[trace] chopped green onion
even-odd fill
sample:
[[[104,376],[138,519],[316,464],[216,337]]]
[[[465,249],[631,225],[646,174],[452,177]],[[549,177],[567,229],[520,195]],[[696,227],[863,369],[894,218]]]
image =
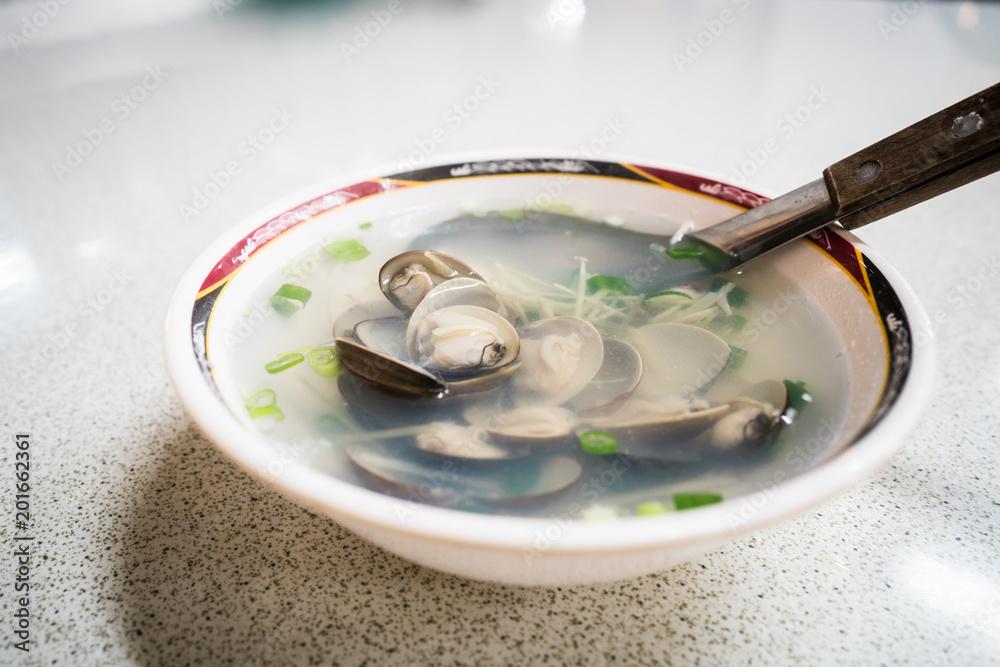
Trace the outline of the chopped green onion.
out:
[[[727,299],[730,306],[734,308],[739,308],[746,304],[749,298],[749,292],[742,287],[736,286],[727,295]]]
[[[694,247],[672,246],[665,252],[671,259],[695,259],[703,257],[704,251],[702,248]]]
[[[352,262],[360,260],[366,257],[370,254],[369,250],[357,240],[344,240],[331,243],[325,246],[325,251],[335,260],[341,262]]]
[[[525,219],[525,213],[523,209],[509,209],[500,211],[500,216],[505,219],[513,221],[519,221]]]
[[[631,294],[632,289],[628,282],[624,278],[613,276],[597,274],[589,277],[586,282],[588,294],[594,294],[599,291],[603,290],[623,294]]]
[[[643,295],[643,300],[647,300],[663,296],[676,296],[691,300],[694,298],[690,295],[680,291],[667,289]]]
[[[638,504],[635,508],[635,513],[639,516],[652,516],[667,513],[669,510],[664,504],[658,501],[648,501]]]
[[[713,493],[682,493],[673,495],[673,499],[675,507],[678,511],[690,509],[721,502],[723,499],[722,495]]]
[[[276,393],[271,389],[263,389],[246,398],[245,404],[248,409],[251,407],[265,407],[277,404],[276,403]]]
[[[276,404],[277,399],[274,391],[270,389],[263,389],[253,394],[249,397],[245,399],[245,407],[249,415],[252,419],[256,419],[269,416],[273,416],[277,422],[284,419],[284,413]]]
[[[272,295],[270,302],[273,308],[278,312],[286,317],[293,314],[306,305],[311,296],[311,291],[304,287],[290,283],[285,283]]]
[[[607,432],[597,431],[587,431],[580,434],[579,439],[581,448],[585,453],[597,455],[609,455],[617,452],[617,441],[615,437]]]
[[[788,395],[788,405],[797,412],[801,412],[808,404],[812,402],[812,397],[808,392],[804,381],[794,381],[786,379],[783,382]]]
[[[304,287],[290,283],[284,283],[275,293],[275,295],[298,301],[305,305],[311,297],[311,291]]]
[[[745,349],[735,346],[731,346],[731,354],[725,365],[725,369],[736,370],[742,366],[748,353]]]
[[[265,370],[270,374],[274,374],[279,373],[300,363],[305,359],[304,355],[298,352],[289,352],[280,355],[275,359],[265,365]]]
[[[666,251],[666,255],[673,259],[698,259],[707,270],[714,272],[725,271],[734,265],[735,259],[720,249],[710,244],[694,239],[686,239],[670,246]]]
[[[359,229],[364,230],[368,230],[372,228],[373,224],[370,222],[364,222],[359,225]]]
[[[734,331],[739,332],[744,328],[747,323],[747,319],[745,317],[738,315],[731,315],[728,320],[728,324]]]
[[[285,416],[282,410],[277,405],[269,405],[271,406],[257,407],[248,407],[247,409],[249,414],[252,419],[257,419],[270,416],[273,416],[276,421],[282,421]]]
[[[310,350],[306,355],[306,361],[314,372],[322,377],[334,377],[340,374],[341,369],[339,360],[334,349],[327,347],[320,347]]]
[[[302,308],[299,302],[276,295],[272,295],[270,302],[275,311],[288,318]]]

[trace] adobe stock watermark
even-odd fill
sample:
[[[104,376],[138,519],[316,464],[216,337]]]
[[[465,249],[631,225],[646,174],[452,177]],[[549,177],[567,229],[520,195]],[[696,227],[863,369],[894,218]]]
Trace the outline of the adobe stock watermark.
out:
[[[14,52],[19,52],[21,48],[35,39],[50,23],[54,19],[64,6],[68,5],[73,0],[40,0],[36,3],[34,11],[22,18],[19,32],[8,32],[8,42]]]
[[[531,544],[522,548],[522,558],[529,563],[537,557],[546,553],[563,537],[570,526],[584,509],[594,504],[617,486],[631,467],[636,464],[634,459],[622,457],[614,457],[603,469],[589,476],[572,487],[572,497],[567,507],[556,516],[545,521],[543,525],[534,531]]]
[[[86,329],[87,325],[98,318],[123,292],[135,280],[132,274],[127,268],[118,268],[112,272],[102,287],[77,304],[74,315],[67,320],[53,333],[47,336],[35,347],[27,364],[20,369],[20,375],[23,381],[28,381],[40,373],[63,354]]]
[[[903,28],[922,8],[925,4],[927,0],[907,0],[903,2],[894,3],[891,7],[888,19],[880,19],[877,23],[878,28],[883,40],[887,40],[894,34]]]
[[[551,27],[573,27],[577,26],[584,20],[586,13],[586,6],[583,0],[560,0],[550,6],[545,14],[546,20]]]
[[[996,285],[996,279],[1000,274],[1000,255],[990,255],[965,272],[960,279],[949,286],[944,306],[936,307],[929,315],[932,326],[939,333],[947,327],[956,312],[964,309],[977,308],[976,301],[985,290],[994,290]],[[927,342],[929,335],[919,332],[914,338],[914,342],[918,344]]]
[[[482,105],[494,95],[501,88],[501,83],[492,73],[479,77],[473,89],[460,100],[447,109],[440,123],[429,132],[415,140],[412,150],[400,160],[397,171],[402,172],[412,171],[423,165],[451,135],[479,110]]]
[[[673,52],[673,61],[676,69],[679,73],[700,59],[739,17],[744,12],[750,7],[750,0],[733,0],[732,7],[727,7],[705,20],[699,30],[693,35],[688,37],[682,50]]]
[[[236,157],[227,161],[224,165],[212,171],[207,180],[201,185],[194,188],[191,199],[181,204],[178,209],[185,220],[189,221],[205,211],[216,198],[231,185],[235,177],[284,131],[294,118],[285,108],[275,108],[269,120],[256,131],[239,143],[236,150]]]
[[[52,164],[52,171],[58,178],[63,178],[78,167],[102,145],[108,137],[114,133],[162,84],[170,73],[158,64],[146,67],[146,72],[141,81],[117,96],[111,101],[107,113],[93,126],[82,130],[80,139],[66,145],[64,159]]]
[[[778,153],[783,145],[794,137],[796,133],[813,119],[817,112],[831,100],[833,95],[824,84],[811,86],[805,100],[790,111],[786,111],[778,121],[773,132],[757,145],[746,150],[744,159],[730,171],[729,181],[740,184],[745,184],[761,170],[771,157]]]
[[[340,45],[341,53],[346,62],[350,63],[372,44],[390,26],[393,21],[403,10],[403,3],[399,0],[389,0],[384,7],[370,12],[368,20],[361,24],[355,26],[352,38],[348,41],[342,41]]]

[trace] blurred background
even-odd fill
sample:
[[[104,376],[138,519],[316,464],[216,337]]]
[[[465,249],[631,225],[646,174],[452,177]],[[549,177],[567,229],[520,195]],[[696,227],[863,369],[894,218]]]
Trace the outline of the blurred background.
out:
[[[160,325],[174,282],[208,241],[273,200],[314,183],[430,165],[458,152],[570,155],[676,165],[773,196],[818,177],[825,166],[1000,79],[1000,5],[985,2],[746,0],[287,0],[0,0],[0,323],[5,429],[30,429],[38,441],[37,522],[53,559],[40,563],[39,638],[49,655],[82,664],[78,656],[181,662],[320,661],[337,654],[353,665],[370,655],[530,661],[552,654],[589,659],[627,644],[624,655],[773,663],[819,656],[911,655],[916,663],[984,664],[997,656],[999,596],[995,486],[976,474],[1000,463],[988,440],[1000,427],[993,400],[1000,390],[1000,348],[983,325],[1000,312],[997,206],[1000,183],[994,175],[859,232],[905,274],[927,306],[941,341],[941,382],[927,426],[883,477],[833,504],[829,521],[816,513],[667,574],[590,591],[510,592],[439,576],[402,563],[260,488],[223,461],[182,415],[163,370]],[[476,641],[499,604],[522,610],[506,622],[501,650]],[[643,612],[660,619],[616,629],[619,641],[592,628]],[[816,562],[783,562],[788,543],[814,544]],[[953,497],[950,514],[927,512],[931,498]],[[729,642],[701,641],[706,617]],[[381,603],[406,596],[415,606],[385,614]],[[379,622],[380,648],[360,640]],[[872,507],[879,518],[851,519],[858,507]],[[451,643],[435,632],[442,624],[455,633]],[[141,568],[154,568],[152,577],[128,579]],[[316,618],[336,619],[321,633]]]

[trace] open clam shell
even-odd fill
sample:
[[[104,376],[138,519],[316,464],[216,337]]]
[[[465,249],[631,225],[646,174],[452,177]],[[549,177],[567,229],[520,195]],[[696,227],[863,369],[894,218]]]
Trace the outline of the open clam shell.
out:
[[[725,404],[712,406],[700,401],[675,401],[653,402],[635,399],[623,405],[619,410],[604,416],[593,418],[589,421],[591,428],[625,436],[631,438],[661,437],[666,442],[699,433],[708,428],[730,411],[730,404]]]
[[[352,339],[337,337],[335,342],[339,358],[343,366],[353,373],[390,392],[425,398],[441,398],[447,394],[448,388],[444,381],[436,376],[417,366],[374,350]]]
[[[585,388],[570,401],[570,407],[583,412],[598,409],[616,402],[632,393],[638,385],[643,375],[643,361],[635,347],[624,341],[612,338],[605,338],[603,342],[604,355],[602,363],[597,373]]]
[[[450,421],[430,423],[424,432],[416,435],[416,447],[423,451],[453,458],[472,460],[499,460],[515,458],[524,454],[502,446],[492,441],[486,429],[477,425],[463,425]]]
[[[730,411],[718,420],[706,434],[708,444],[718,449],[730,449],[746,444],[758,444],[764,441],[780,427],[782,416],[787,409],[787,389],[781,381],[769,380],[750,386],[739,393],[739,397],[730,402]]]
[[[573,436],[573,431],[577,421],[575,416],[571,411],[551,406],[525,406],[496,414],[487,419],[483,427],[493,441],[509,445],[524,446],[532,448],[543,447],[565,441]]]
[[[521,359],[523,367],[515,379],[516,384],[547,405],[562,405],[582,392],[598,373],[604,361],[604,343],[600,334],[592,324],[580,318],[566,316],[541,320],[526,327],[521,334]]]
[[[393,305],[407,312],[412,311],[435,286],[453,278],[466,277],[482,281],[482,277],[466,264],[448,254],[431,250],[416,250],[402,253],[388,260],[379,270],[379,284],[383,293]]]
[[[479,306],[457,305],[437,309],[428,313],[415,324],[412,318],[407,327],[407,352],[421,367],[441,373],[444,377],[465,378],[480,375],[510,364],[517,358],[520,346],[518,334],[511,323],[494,311]]]
[[[690,396],[712,383],[725,367],[731,354],[731,348],[722,338],[705,329],[691,325],[665,322],[645,325],[633,331],[631,341],[639,352],[644,364],[644,373],[635,393],[644,398],[654,398],[666,396]]]
[[[403,360],[408,358],[404,344],[404,340],[407,323],[406,319],[401,317],[384,317],[380,318],[362,320],[353,327],[353,338],[366,347],[374,351],[393,358]]]
[[[506,308],[495,292],[483,282],[475,279],[462,277],[445,281],[431,289],[411,314],[406,335],[406,347],[412,357],[417,358],[417,340],[418,332],[426,328],[424,320],[433,313],[441,309],[456,306],[475,306],[495,312],[502,317],[506,316]]]
[[[349,337],[353,335],[355,327],[362,321],[394,317],[403,317],[404,313],[391,304],[383,301],[373,301],[360,303],[344,311],[336,317],[333,327],[333,337]]]
[[[577,481],[583,472],[580,464],[571,458],[561,456],[541,460],[531,459],[497,465],[465,465],[459,470],[405,458],[377,448],[355,446],[346,449],[347,457],[356,468],[371,480],[407,498],[435,502],[447,502],[468,499],[501,504],[514,503],[536,500],[561,492]]]

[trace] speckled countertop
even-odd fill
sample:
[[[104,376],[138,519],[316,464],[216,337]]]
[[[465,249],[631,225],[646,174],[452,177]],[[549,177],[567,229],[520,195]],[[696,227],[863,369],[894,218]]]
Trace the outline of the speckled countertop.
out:
[[[175,280],[203,245],[240,218],[304,184],[377,165],[453,151],[528,147],[566,153],[588,145],[611,118],[623,127],[606,152],[688,165],[773,193],[798,185],[844,154],[1000,79],[1000,7],[970,3],[769,2],[617,3],[583,3],[409,2],[306,4],[289,13],[258,2],[186,0],[157,11],[140,3],[5,3],[0,13],[0,288],[4,461],[2,492],[4,550],[13,543],[13,434],[32,434],[31,653],[13,649],[14,560],[4,559],[0,662],[6,664],[758,664],[1000,664],[1000,333],[1000,180],[995,176],[861,232],[909,278],[936,323],[941,365],[934,399],[918,431],[883,473],[821,509],[662,574],[609,585],[559,590],[503,588],[440,575],[395,558],[259,486],[221,457],[184,416],[168,385],[162,359],[161,320]],[[468,113],[456,114],[484,76],[495,88]],[[259,132],[280,112],[290,120],[265,142]],[[239,166],[224,185],[205,190],[230,160]]]

